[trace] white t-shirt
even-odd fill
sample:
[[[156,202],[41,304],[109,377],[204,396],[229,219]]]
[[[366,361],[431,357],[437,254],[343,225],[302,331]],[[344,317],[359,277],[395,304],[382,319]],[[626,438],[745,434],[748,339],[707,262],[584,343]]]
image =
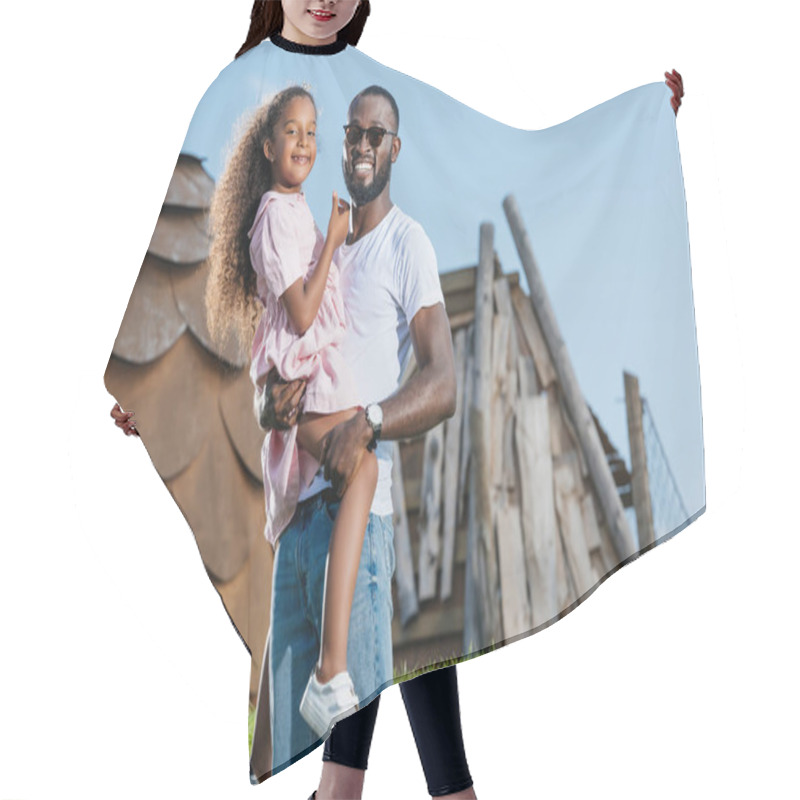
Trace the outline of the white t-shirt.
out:
[[[334,257],[340,272],[340,283],[347,319],[347,330],[342,346],[343,353],[353,372],[361,405],[382,401],[396,391],[411,348],[409,323],[420,309],[444,302],[435,251],[422,226],[394,205],[375,228],[353,244],[340,246]],[[391,476],[393,444],[379,440],[377,451],[379,476],[371,510],[375,515],[392,514]],[[310,486],[300,492],[299,501],[305,500],[330,485],[320,471]]]

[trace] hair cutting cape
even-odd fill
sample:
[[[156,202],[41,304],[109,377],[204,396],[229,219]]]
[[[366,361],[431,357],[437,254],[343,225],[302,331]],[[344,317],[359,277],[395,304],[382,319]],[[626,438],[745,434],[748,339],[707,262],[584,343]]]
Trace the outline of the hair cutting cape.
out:
[[[361,706],[397,681],[504,646],[549,626],[577,606],[615,571],[684,528],[705,511],[704,448],[686,209],[674,114],[663,82],[638,87],[551,128],[532,132],[507,126],[343,43],[313,50],[272,37],[229,64],[207,90],[195,111],[106,370],[105,386],[124,408],[136,411],[137,427],[155,467],[190,525],[213,587],[251,657],[251,781],[262,781],[322,744],[296,711],[319,646],[318,637],[269,653],[276,623],[270,609],[296,588],[303,602],[319,602],[321,587],[291,586],[292,576],[276,586],[278,553],[266,537],[261,452],[265,434],[255,418],[249,355],[231,339],[221,346],[208,333],[204,291],[209,273],[208,209],[243,124],[278,91],[298,83],[316,100],[318,153],[303,191],[318,227],[326,231],[333,190],[348,198],[343,173],[343,140],[350,102],[364,88],[379,85],[396,99],[402,148],[390,174],[391,201],[421,226],[433,247],[452,335],[458,382],[456,413],[420,437],[381,444],[380,458],[391,458],[392,536],[383,566],[392,603],[380,612],[391,633],[390,665],[380,677],[355,680]],[[398,385],[412,378],[417,369],[412,351],[399,370]],[[368,652],[378,638],[356,643]]]

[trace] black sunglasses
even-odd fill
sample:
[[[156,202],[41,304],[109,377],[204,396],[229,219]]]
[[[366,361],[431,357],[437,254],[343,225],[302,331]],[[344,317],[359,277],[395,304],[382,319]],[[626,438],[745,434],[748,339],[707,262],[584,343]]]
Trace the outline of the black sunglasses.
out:
[[[368,142],[371,147],[377,149],[381,144],[385,135],[389,135],[396,136],[398,133],[389,131],[384,128],[376,126],[365,129],[356,124],[343,125],[347,143],[352,146],[359,144],[364,134],[366,133]]]

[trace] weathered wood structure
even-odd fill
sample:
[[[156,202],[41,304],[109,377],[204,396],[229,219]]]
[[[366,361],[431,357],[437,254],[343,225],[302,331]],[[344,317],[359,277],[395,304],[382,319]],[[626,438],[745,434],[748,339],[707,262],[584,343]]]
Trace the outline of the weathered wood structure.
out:
[[[394,619],[395,664],[403,675],[427,664],[477,652],[529,634],[563,616],[638,549],[623,510],[640,494],[642,520],[649,514],[642,436],[634,449],[640,462],[632,492],[631,475],[584,399],[512,196],[503,203],[531,292],[525,295],[515,271],[505,275],[494,253],[492,225],[481,225],[477,266],[446,273],[441,278],[452,329],[459,385],[456,415],[445,424],[415,441],[399,443],[399,480],[402,473],[404,507],[396,505],[396,529],[402,530],[402,547],[412,554],[397,562],[397,612]],[[641,431],[641,404],[630,388],[628,410],[639,408],[639,424],[632,422],[632,436]]]
[[[452,332],[458,377],[457,414],[421,438],[396,444],[393,493],[396,562],[393,633],[396,672],[402,676],[422,666],[521,637],[566,613],[635,549],[621,509],[638,496],[637,512],[647,516],[646,480],[634,480],[581,394],[529,246],[509,200],[506,208],[532,295],[521,289],[517,272],[504,273],[493,251],[491,226],[481,227],[478,264],[441,275]],[[260,458],[262,435],[251,412],[253,392],[245,362],[231,342],[220,348],[211,341],[205,322],[204,292],[209,268],[206,220],[214,185],[196,158],[181,155],[119,332],[104,382],[123,407],[133,409],[150,457],[195,534],[202,561],[239,635],[253,656],[250,701],[255,702],[268,625],[273,554],[263,535],[265,517]],[[415,370],[413,358],[405,371],[406,380]],[[631,392],[629,409],[641,401]]]

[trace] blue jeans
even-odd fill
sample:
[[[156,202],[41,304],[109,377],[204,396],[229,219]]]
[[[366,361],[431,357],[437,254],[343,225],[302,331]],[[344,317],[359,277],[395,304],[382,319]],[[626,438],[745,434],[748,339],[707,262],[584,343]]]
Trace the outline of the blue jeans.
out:
[[[272,770],[274,775],[301,758],[321,743],[322,739],[307,724],[299,712],[300,701],[319,655],[325,572],[333,524],[340,502],[325,491],[299,504],[291,522],[279,538],[274,560],[270,628],[269,664],[270,718],[272,741]],[[392,606],[391,581],[395,566],[392,516],[370,515],[365,534],[351,612],[347,653],[348,668],[362,709],[393,681],[393,665],[391,632]]]

